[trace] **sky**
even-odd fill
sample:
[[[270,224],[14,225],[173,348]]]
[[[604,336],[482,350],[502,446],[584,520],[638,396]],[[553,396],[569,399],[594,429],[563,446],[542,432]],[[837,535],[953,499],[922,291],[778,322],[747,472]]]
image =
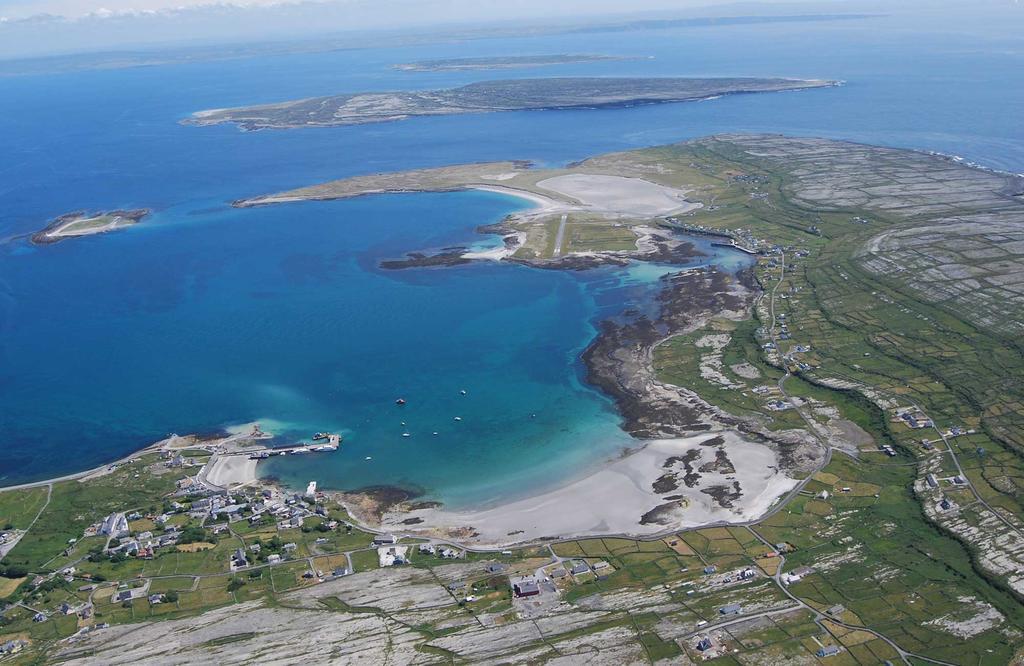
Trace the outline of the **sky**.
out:
[[[432,27],[518,21],[588,21],[601,17],[646,14],[666,18],[726,15],[865,12],[928,12],[944,7],[979,9],[989,6],[1024,8],[1018,0],[627,0],[493,0],[0,0],[0,60],[91,51],[112,51],[181,44],[205,44],[314,37],[333,33],[378,30],[428,29]]]
[[[341,9],[358,22],[393,22],[397,17],[412,22],[430,22],[461,20],[466,18],[477,19],[556,15],[574,15],[623,13],[622,0],[441,0],[311,0],[12,0],[0,0],[0,16],[10,21],[59,17],[67,19],[102,18],[151,13],[162,13],[168,16],[197,11],[254,10],[292,6],[334,13]],[[696,7],[737,5],[736,0],[632,0],[627,7],[630,12],[658,10],[678,10]],[[760,5],[780,5],[779,0],[750,0],[741,4]],[[833,0],[833,4],[842,4],[842,0]],[[396,14],[401,9],[413,11]]]

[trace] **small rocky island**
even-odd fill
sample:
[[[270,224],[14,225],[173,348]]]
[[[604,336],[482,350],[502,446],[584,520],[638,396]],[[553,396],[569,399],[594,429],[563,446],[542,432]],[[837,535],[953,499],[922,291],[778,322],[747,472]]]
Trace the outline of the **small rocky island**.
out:
[[[838,85],[836,81],[777,78],[600,78],[578,77],[483,81],[452,89],[353,93],[254,106],[199,111],[183,120],[183,124],[203,126],[234,122],[244,130],[343,126],[402,120],[412,117],[507,111],[611,108],[647,104],[695,101],[731,94],[807,89]]]
[[[31,241],[35,244],[40,245],[56,243],[66,239],[103,233],[125,228],[138,223],[151,212],[147,209],[135,209],[133,210],[116,210],[107,212],[89,213],[82,211],[67,213],[56,218],[44,228],[31,236]]]

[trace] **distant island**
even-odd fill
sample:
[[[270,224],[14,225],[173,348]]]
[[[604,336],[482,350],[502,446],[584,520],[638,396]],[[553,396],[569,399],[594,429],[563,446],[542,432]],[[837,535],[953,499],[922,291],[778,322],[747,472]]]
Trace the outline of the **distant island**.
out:
[[[59,216],[44,228],[31,236],[31,241],[39,245],[56,243],[66,239],[103,233],[120,229],[136,224],[151,212],[146,209],[119,210],[89,214],[83,211],[78,211]]]
[[[131,49],[62,55],[52,55],[0,60],[0,77],[156,66],[160,65],[223,61],[282,55],[327,53],[341,50],[376,49],[383,41],[393,47],[408,47],[469,42],[476,40],[587,34],[616,33],[645,30],[665,30],[681,28],[712,28],[728,26],[817,23],[856,21],[876,18],[882,14],[803,14],[776,16],[718,16],[633,20],[590,20],[570,19],[565,22],[546,20],[533,24],[474,26],[452,26],[449,30],[422,32],[397,29],[374,32],[347,32],[343,34],[313,39],[304,34],[301,39],[235,44],[206,44],[189,47]]]
[[[599,78],[577,77],[484,81],[452,89],[356,93],[303,99],[264,105],[198,111],[181,123],[201,126],[232,122],[247,130],[343,126],[402,120],[412,117],[505,111],[604,108],[700,100],[729,94],[784,91],[839,85],[837,81],[776,78]]]
[[[394,65],[394,68],[403,71],[421,72],[507,69],[535,67],[568,64],[635,59],[634,57],[593,54],[555,54],[549,55],[478,57],[424,60]]]

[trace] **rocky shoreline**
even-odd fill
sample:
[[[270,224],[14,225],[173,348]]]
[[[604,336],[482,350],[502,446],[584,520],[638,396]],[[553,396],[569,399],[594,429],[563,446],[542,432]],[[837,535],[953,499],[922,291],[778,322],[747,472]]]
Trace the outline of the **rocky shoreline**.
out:
[[[697,402],[665,388],[656,382],[652,361],[653,349],[667,338],[696,328],[711,316],[727,312],[740,314],[747,312],[754,295],[749,288],[726,272],[702,268],[669,275],[662,278],[664,286],[657,298],[660,311],[656,320],[637,313],[601,323],[598,335],[583,353],[582,358],[587,369],[587,381],[613,399],[624,420],[622,428],[636,439],[669,438],[711,429]]]

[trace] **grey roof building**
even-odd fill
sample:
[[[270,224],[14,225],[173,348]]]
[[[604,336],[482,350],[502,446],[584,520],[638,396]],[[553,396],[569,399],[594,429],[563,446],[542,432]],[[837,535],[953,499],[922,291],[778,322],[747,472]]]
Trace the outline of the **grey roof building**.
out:
[[[536,581],[530,580],[514,583],[513,588],[516,596],[521,597],[532,596],[540,594],[540,589]]]

